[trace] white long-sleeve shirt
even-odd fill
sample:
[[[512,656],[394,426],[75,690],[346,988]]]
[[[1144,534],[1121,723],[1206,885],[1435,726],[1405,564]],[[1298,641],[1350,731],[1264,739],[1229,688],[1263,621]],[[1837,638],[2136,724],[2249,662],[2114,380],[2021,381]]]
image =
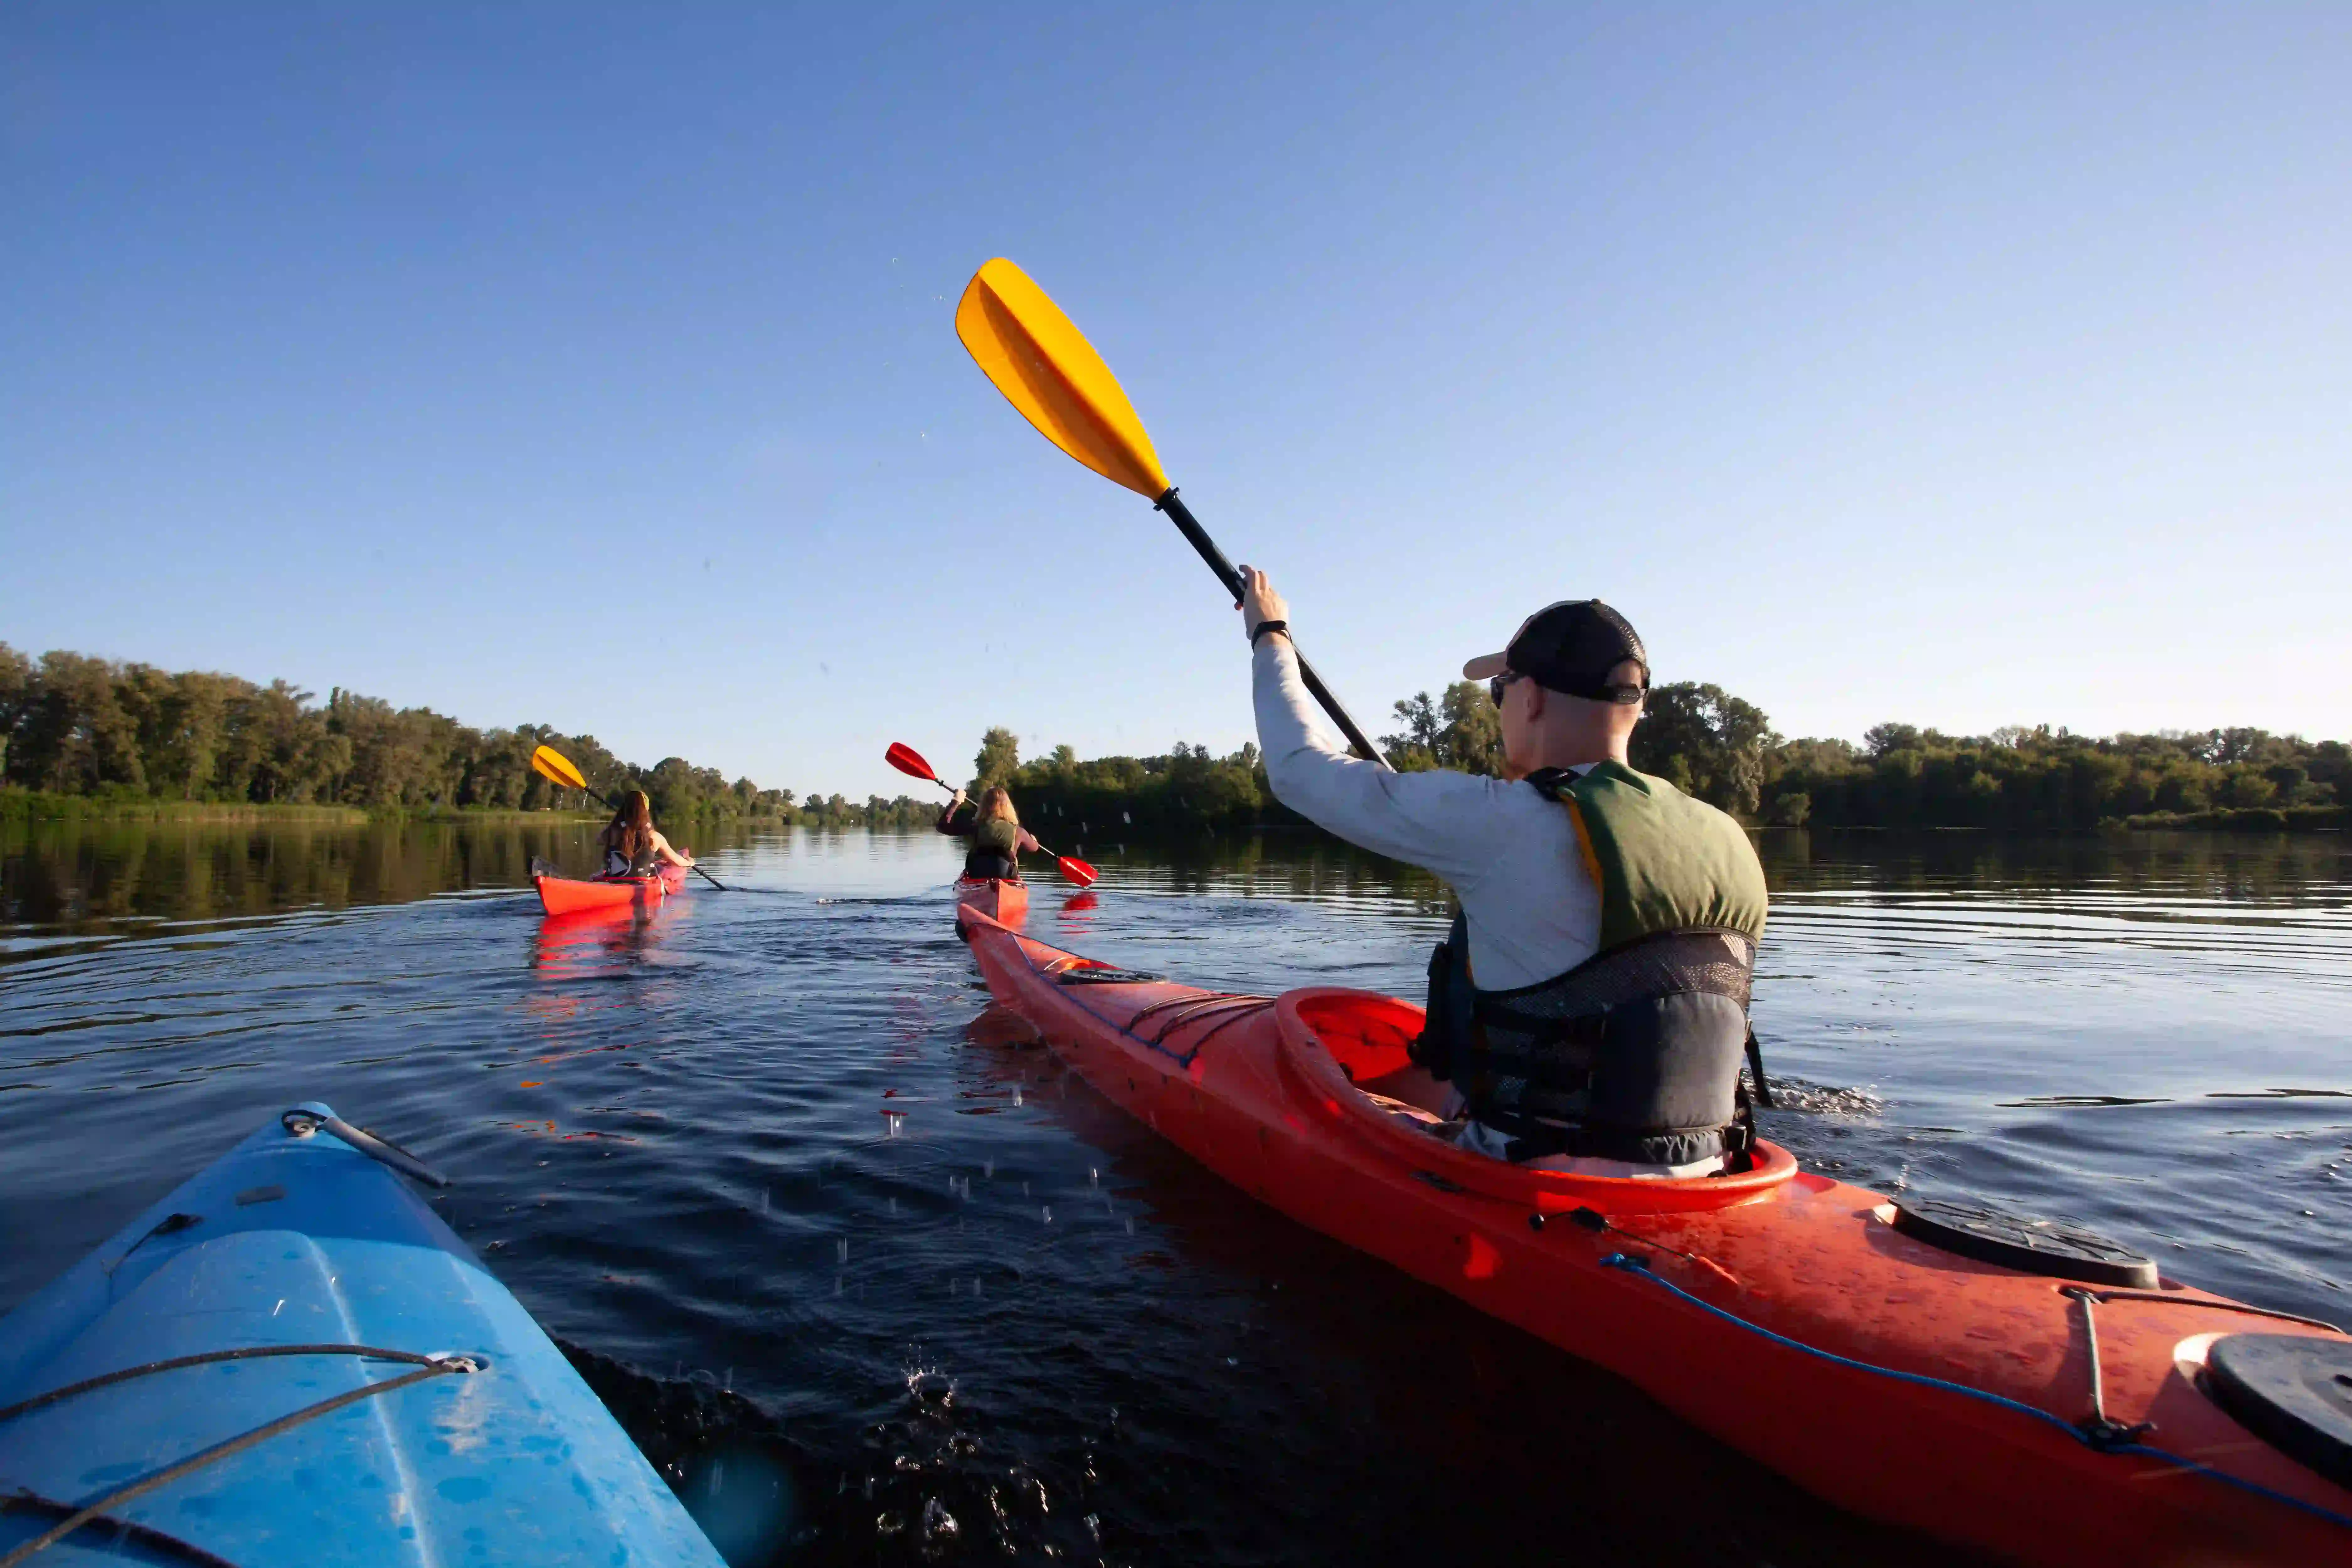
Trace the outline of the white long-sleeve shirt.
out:
[[[1286,805],[1350,843],[1431,871],[1454,888],[1466,917],[1473,974],[1481,989],[1509,989],[1551,978],[1593,956],[1599,946],[1600,894],[1586,870],[1566,810],[1526,784],[1449,771],[1395,774],[1356,758],[1322,730],[1287,637],[1262,637],[1254,653],[1254,699],[1259,740],[1273,792]]]

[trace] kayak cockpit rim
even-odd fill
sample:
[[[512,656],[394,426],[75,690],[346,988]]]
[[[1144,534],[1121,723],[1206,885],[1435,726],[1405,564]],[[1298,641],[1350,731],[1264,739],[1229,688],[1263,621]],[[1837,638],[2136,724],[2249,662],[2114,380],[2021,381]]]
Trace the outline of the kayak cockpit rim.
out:
[[[1687,1178],[1603,1176],[1532,1169],[1459,1149],[1377,1104],[1363,1086],[1411,1067],[1406,1047],[1423,1030],[1423,1009],[1378,993],[1338,988],[1309,988],[1285,992],[1275,1001],[1283,1070],[1296,1074],[1309,1101],[1325,1108],[1333,1127],[1458,1187],[1547,1213],[1590,1206],[1606,1214],[1723,1208],[1760,1198],[1799,1175],[1795,1158],[1780,1146],[1759,1139],[1748,1170]]]

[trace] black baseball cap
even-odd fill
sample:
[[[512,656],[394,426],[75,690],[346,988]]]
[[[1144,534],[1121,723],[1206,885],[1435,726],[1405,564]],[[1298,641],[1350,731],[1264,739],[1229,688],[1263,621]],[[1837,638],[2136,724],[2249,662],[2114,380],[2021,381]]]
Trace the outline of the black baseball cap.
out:
[[[1622,615],[1597,599],[1557,601],[1526,619],[1503,652],[1473,659],[1463,667],[1465,679],[1486,680],[1508,672],[1534,679],[1544,687],[1591,700],[1629,705],[1641,701],[1649,681],[1650,668],[1642,640]],[[1612,684],[1609,677],[1619,663],[1635,662],[1643,670],[1640,685]]]

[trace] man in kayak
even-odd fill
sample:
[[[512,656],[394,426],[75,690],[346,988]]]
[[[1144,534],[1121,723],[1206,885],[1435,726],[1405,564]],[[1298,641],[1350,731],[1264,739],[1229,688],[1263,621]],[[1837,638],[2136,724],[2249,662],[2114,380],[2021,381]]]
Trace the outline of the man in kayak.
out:
[[[1503,652],[1469,661],[1464,677],[1486,680],[1500,710],[1506,777],[1496,779],[1447,770],[1399,774],[1349,756],[1319,732],[1287,633],[1286,605],[1264,574],[1244,566],[1244,624],[1254,648],[1254,697],[1259,740],[1274,794],[1287,806],[1355,845],[1427,869],[1451,884],[1460,904],[1451,936],[1432,959],[1427,1026],[1413,1060],[1453,1090],[1441,1134],[1468,1150],[1542,1168],[1623,1176],[1693,1176],[1722,1169],[1754,1136],[1739,1077],[1754,956],[1768,902],[1761,868],[1743,830],[1728,816],[1627,765],[1627,747],[1651,678],[1645,648],[1623,616],[1597,600],[1559,601],[1528,618]]]
[[[1018,853],[1042,852],[1038,841],[1022,828],[1008,791],[1000,786],[983,790],[973,814],[963,814],[971,803],[965,791],[958,788],[941,810],[935,827],[940,833],[971,840],[963,873],[967,879],[1018,879]]]

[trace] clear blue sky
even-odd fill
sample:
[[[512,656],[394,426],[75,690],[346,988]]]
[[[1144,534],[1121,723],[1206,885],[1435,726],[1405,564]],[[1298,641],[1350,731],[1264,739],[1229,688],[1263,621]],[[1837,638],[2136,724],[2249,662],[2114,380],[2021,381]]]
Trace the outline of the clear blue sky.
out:
[[[1160,517],[1032,434],[974,370],[950,331],[953,301],[979,262],[1010,255],[1055,295],[1118,370],[1189,501],[1233,556],[1275,571],[1307,650],[1370,727],[1552,598],[1601,594],[1643,630],[1662,679],[1713,680],[1761,705],[1784,733],[1852,735],[1885,717],[1964,730],[2042,721],[2090,731],[2242,723],[2343,737],[2352,712],[2352,7],[2260,5],[1287,7],[495,6],[16,4],[0,19],[0,641],[355,689],[481,723],[551,722],[646,763],[674,752],[776,787],[898,792],[879,753],[895,737],[961,765],[990,722],[1088,754],[1239,744],[1250,727],[1242,640],[1209,577]]]

